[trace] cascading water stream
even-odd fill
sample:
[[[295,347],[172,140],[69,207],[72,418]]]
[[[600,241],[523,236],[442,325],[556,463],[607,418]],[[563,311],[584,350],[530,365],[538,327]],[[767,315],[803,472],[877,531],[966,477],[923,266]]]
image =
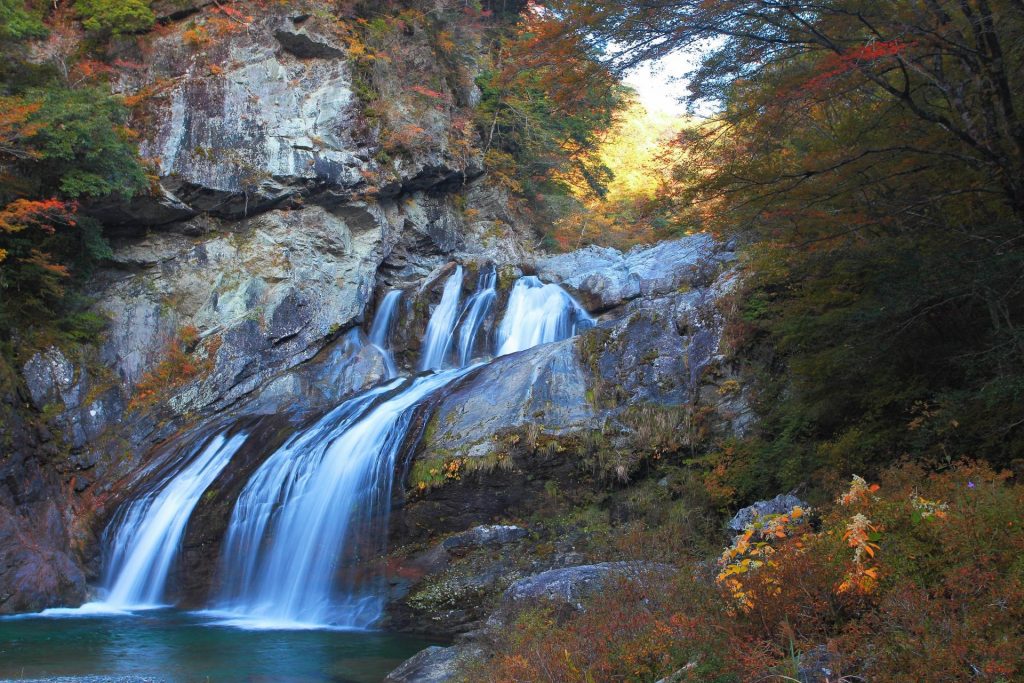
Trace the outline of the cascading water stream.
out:
[[[384,606],[385,585],[365,564],[385,552],[394,473],[417,409],[436,392],[474,369],[469,366],[480,330],[495,301],[496,274],[492,266],[481,273],[476,290],[460,316],[459,302],[463,273],[460,265],[446,282],[441,301],[427,325],[421,368],[438,371],[412,379],[395,378],[349,399],[309,427],[295,434],[257,469],[236,501],[222,547],[219,610],[239,618],[242,626],[367,628],[380,618]],[[162,598],[167,575],[190,516],[200,498],[247,437],[220,435],[209,441],[185,468],[124,510],[112,544],[108,603],[112,607],[156,606]],[[565,338],[592,322],[580,306],[558,286],[541,284],[536,278],[521,278],[515,285],[499,331],[497,356]],[[387,342],[400,292],[386,294],[370,332],[370,339],[389,356]],[[448,361],[457,332],[459,368],[439,371]],[[398,374],[391,361],[388,373]]]
[[[461,264],[448,279],[443,290],[442,299],[429,320],[422,347],[419,370],[438,370],[444,367],[451,347],[459,312],[459,301],[463,280],[463,270]]]
[[[201,497],[245,441],[247,434],[239,433],[230,438],[221,433],[205,443],[200,452],[177,474],[164,480],[150,493],[132,502],[122,513],[114,535],[106,574],[107,596],[104,604],[115,609],[140,609],[159,606],[163,598],[168,571],[179,550],[180,543],[190,516]]]
[[[339,414],[323,419],[274,454],[250,481],[236,506],[229,529],[223,567],[227,582],[220,610],[254,620],[251,626],[332,626],[344,628],[366,628],[381,616],[384,595],[375,581],[361,578],[358,571],[347,572],[359,561],[383,554],[395,464],[418,402],[468,370],[448,370],[414,379],[397,393],[373,405],[374,401],[398,387],[400,380],[367,392],[342,405]]]
[[[398,374],[393,355],[390,350],[389,339],[396,309],[402,294],[401,290],[394,290],[387,293],[382,300],[369,333],[369,340],[383,354],[388,379],[395,378]]]
[[[500,356],[524,350],[540,344],[549,343],[570,337],[585,329],[593,326],[593,320],[587,313],[567,292],[557,285],[542,283],[536,276],[526,276],[518,279],[512,290],[506,312],[498,331],[498,347],[496,355]]]
[[[468,301],[462,323],[459,329],[458,354],[460,367],[468,365],[473,356],[473,352],[479,330],[489,314],[496,296],[497,273],[493,265],[489,264],[482,269],[478,278],[477,290]]]
[[[348,530],[347,515],[355,510],[338,510],[355,492],[350,489],[359,477],[349,477],[349,481],[338,481],[329,475],[352,474],[348,469],[357,464],[348,452],[337,450],[336,445],[354,423],[364,416],[378,399],[401,385],[402,380],[395,380],[349,399],[307,429],[295,435],[264,462],[247,484],[236,503],[225,539],[222,560],[223,584],[220,607],[227,612],[278,622],[313,622],[330,595],[331,563],[336,559]],[[320,528],[332,522],[339,513],[345,518],[325,530]]]
[[[459,360],[465,366],[407,380],[395,380],[352,398],[307,429],[294,436],[257,470],[236,502],[225,540],[221,571],[223,582],[219,611],[241,617],[240,625],[279,627],[326,626],[367,629],[382,615],[385,591],[371,572],[359,572],[359,564],[385,553],[387,524],[395,468],[416,408],[432,394],[468,372],[476,336],[495,299],[496,274],[492,267],[483,273],[458,325],[462,270],[459,266],[446,282],[442,299],[428,323],[421,367],[438,370],[445,362],[458,326]],[[555,285],[545,286],[534,278],[522,278],[516,285],[503,323],[502,347],[508,353],[569,336],[591,320],[571,297]],[[383,305],[372,327],[371,338],[383,342],[386,326],[393,307]]]

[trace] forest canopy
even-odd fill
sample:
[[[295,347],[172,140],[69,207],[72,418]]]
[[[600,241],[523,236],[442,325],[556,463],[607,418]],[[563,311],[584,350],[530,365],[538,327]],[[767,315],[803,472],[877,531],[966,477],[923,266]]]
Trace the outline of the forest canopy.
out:
[[[1008,463],[1024,456],[1024,336],[1021,331],[1024,221],[1024,2],[975,0],[830,0],[826,2],[743,0],[622,3],[599,0],[555,0],[547,16],[560,26],[552,45],[581,44],[600,53],[607,68],[620,75],[637,65],[696,45],[705,50],[689,84],[691,103],[715,101],[720,113],[674,140],[686,160],[676,164],[663,200],[690,223],[745,242],[746,287],[730,326],[730,340],[762,380],[757,400],[764,419],[759,437],[723,446],[718,459],[732,463],[730,486],[743,498],[799,483],[809,471],[842,475],[907,455],[946,460],[968,455]]]

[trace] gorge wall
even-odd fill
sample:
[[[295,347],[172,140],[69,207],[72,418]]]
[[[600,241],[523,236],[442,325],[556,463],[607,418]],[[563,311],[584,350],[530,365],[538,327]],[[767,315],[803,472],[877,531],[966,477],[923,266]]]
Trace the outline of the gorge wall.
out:
[[[101,344],[43,350],[28,361],[2,402],[5,454],[0,469],[0,614],[82,603],[101,570],[104,528],[120,504],[148,488],[189,442],[230,422],[251,421],[255,434],[205,494],[188,527],[172,589],[181,605],[204,604],[215,581],[215,563],[232,504],[248,477],[276,445],[353,393],[386,377],[385,359],[363,331],[386,291],[405,292],[391,341],[398,364],[411,371],[432,309],[455,262],[466,267],[463,296],[471,294],[481,268],[493,263],[497,273],[497,310],[504,310],[514,280],[526,273],[564,286],[598,321],[580,336],[500,358],[458,380],[416,417],[418,441],[398,469],[390,536],[396,553],[385,561],[393,598],[390,623],[402,628],[462,631],[480,617],[471,601],[441,613],[430,601],[408,602],[425,580],[447,569],[434,544],[441,536],[526,513],[554,486],[568,491],[607,478],[627,481],[652,449],[698,445],[708,432],[742,431],[749,417],[743,389],[732,380],[721,352],[721,300],[736,276],[731,251],[700,234],[626,253],[592,247],[559,256],[540,253],[529,220],[485,171],[482,140],[458,124],[479,100],[472,53],[459,70],[445,66],[428,31],[400,32],[405,68],[360,64],[330,18],[271,5],[233,27],[214,4],[167,3],[161,31],[111,45],[118,58],[137,65],[116,86],[127,93],[148,93],[136,113],[143,136],[140,149],[160,171],[154,191],[129,203],[90,206],[112,235],[113,252],[86,292],[110,324]],[[518,569],[488,574],[492,588],[517,576]],[[573,562],[568,549],[536,571]],[[456,462],[460,477],[437,477],[435,472]],[[416,133],[412,141],[394,142],[402,130]],[[201,38],[218,29],[216,42]]]

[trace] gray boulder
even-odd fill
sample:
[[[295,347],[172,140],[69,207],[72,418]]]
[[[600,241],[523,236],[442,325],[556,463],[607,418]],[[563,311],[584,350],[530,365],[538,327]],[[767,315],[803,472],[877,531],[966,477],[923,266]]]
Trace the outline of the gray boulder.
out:
[[[596,564],[576,566],[550,570],[518,580],[507,589],[503,599],[506,607],[541,600],[568,604],[578,609],[582,608],[582,601],[599,591],[610,581],[620,578],[639,578],[652,572],[662,573],[673,569],[667,565],[635,562],[609,562]]]
[[[443,683],[458,680],[460,668],[473,660],[483,656],[484,650],[478,645],[467,643],[448,647],[430,646],[406,661],[393,671],[384,679],[384,683]]]
[[[772,499],[763,501],[758,501],[738,511],[730,521],[728,528],[735,531],[741,531],[749,524],[753,523],[759,518],[767,515],[786,514],[798,506],[808,508],[807,504],[791,494],[781,494]]]
[[[708,262],[716,260],[716,243],[710,235],[696,234],[676,240],[663,242],[649,247],[637,247],[625,253],[612,248],[590,246],[573,252],[541,258],[536,261],[537,274],[541,279],[561,284],[578,294],[591,310],[607,310],[639,296],[652,296],[666,294],[685,285],[700,286],[709,271]],[[711,268],[712,276],[717,267],[716,262]]]

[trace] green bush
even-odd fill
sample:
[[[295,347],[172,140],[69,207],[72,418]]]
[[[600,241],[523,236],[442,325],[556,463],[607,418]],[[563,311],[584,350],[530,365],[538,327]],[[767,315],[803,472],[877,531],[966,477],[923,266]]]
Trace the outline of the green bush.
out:
[[[0,0],[0,39],[11,40],[19,40],[46,36],[47,31],[41,20],[41,12],[34,6],[22,0]]]
[[[96,32],[115,35],[145,31],[153,25],[155,17],[145,0],[76,0],[75,7],[82,20],[83,26],[88,30]]]

